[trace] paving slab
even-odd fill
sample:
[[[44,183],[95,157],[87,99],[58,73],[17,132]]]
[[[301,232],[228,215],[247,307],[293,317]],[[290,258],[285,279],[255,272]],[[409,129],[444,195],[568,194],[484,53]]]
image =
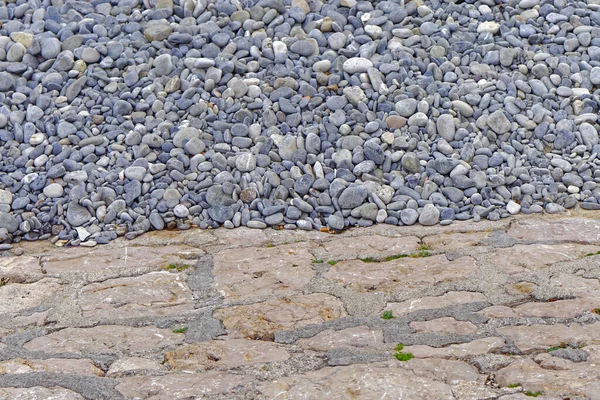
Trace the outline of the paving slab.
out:
[[[523,400],[536,393],[540,399],[600,399],[597,384],[600,379],[600,220],[592,213],[578,212],[573,216],[520,216],[492,223],[459,222],[446,226],[353,228],[337,234],[316,231],[234,229],[167,231],[146,234],[129,241],[123,238],[92,249],[58,247],[44,242],[20,243],[0,257],[0,296],[11,301],[0,302],[0,399],[207,399],[211,400],[272,399],[371,399],[380,398],[478,400],[482,399]]]

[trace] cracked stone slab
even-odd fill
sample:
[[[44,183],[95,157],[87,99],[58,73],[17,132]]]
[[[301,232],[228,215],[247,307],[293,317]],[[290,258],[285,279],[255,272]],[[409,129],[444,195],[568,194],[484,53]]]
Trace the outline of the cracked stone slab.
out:
[[[410,236],[394,238],[377,235],[372,235],[359,238],[343,237],[323,243],[321,248],[314,248],[316,256],[326,261],[335,260],[349,260],[370,257],[379,258],[402,254],[408,254],[417,253],[420,241],[416,236]]]
[[[486,337],[488,338],[476,339],[468,343],[456,344],[452,344],[448,346],[438,348],[425,345],[419,345],[405,346],[403,351],[411,353],[417,358],[454,358],[463,359],[478,355],[488,354],[503,347],[505,345],[505,341],[501,338],[497,337]]]
[[[564,324],[546,325],[541,325],[537,324],[528,326],[508,326],[497,328],[499,334],[512,340],[519,350],[525,353],[538,350],[545,350],[553,346],[557,346],[561,343],[571,343],[589,345],[596,344],[600,344],[600,320],[592,324],[583,325],[577,323],[573,323],[568,326]]]
[[[158,361],[140,357],[127,357],[116,360],[111,364],[109,369],[106,374],[107,377],[117,377],[134,374],[140,375],[158,373],[164,371]]]
[[[347,313],[342,302],[333,296],[321,293],[314,294],[289,296],[278,298],[271,298],[263,302],[249,305],[242,305],[219,309],[214,312],[213,316],[222,321],[230,338],[248,338],[258,340],[273,340],[273,335],[276,331],[293,329],[312,324],[318,324],[344,317]]]
[[[140,274],[162,269],[171,264],[191,264],[203,253],[197,249],[186,246],[173,246],[151,247],[129,246],[120,248],[116,247],[105,249],[101,246],[91,249],[77,248],[59,253],[55,252],[47,256],[42,257],[42,264],[48,276],[66,278],[70,278],[74,275],[82,275],[90,281],[100,281],[112,278],[116,278],[125,273],[130,274]]]
[[[540,391],[546,395],[553,395],[565,398],[580,396],[590,399],[600,399],[600,388],[597,384],[600,380],[600,366],[598,358],[598,346],[594,346],[590,351],[596,354],[594,363],[581,363],[563,362],[560,367],[546,368],[532,360],[527,358],[519,359],[496,373],[496,380],[499,385],[506,386],[518,383],[527,391],[534,392]]]
[[[42,272],[39,257],[20,256],[22,257],[0,257],[0,281],[8,283],[29,283],[40,280],[46,276]]]
[[[85,286],[80,290],[78,302],[81,309],[83,318],[87,321],[99,321],[121,319],[149,317],[182,316],[195,310],[191,292],[182,274],[163,271],[157,271],[135,277],[110,279],[99,283],[93,283]]]
[[[11,313],[16,313],[42,306],[55,297],[58,293],[64,290],[58,279],[46,278],[32,283],[17,284],[8,284],[0,287],[0,298],[5,299],[10,299],[10,301],[4,301],[0,302],[0,314]]]
[[[394,316],[398,316],[421,310],[436,309],[457,305],[481,302],[487,301],[487,297],[483,294],[478,292],[456,291],[450,291],[440,296],[427,296],[409,300],[398,303],[387,303],[386,310],[391,310]]]
[[[542,317],[565,318],[574,318],[595,308],[600,307],[600,297],[593,298],[582,298],[567,300],[560,300],[549,302],[531,302],[520,305],[513,308],[514,313],[520,317]]]
[[[374,330],[365,325],[335,331],[330,329],[323,331],[309,339],[300,339],[296,342],[301,348],[319,351],[326,351],[341,347],[360,348],[382,348],[384,344],[383,332],[380,330]]]
[[[230,368],[235,368],[244,365],[248,365],[282,361],[286,360],[290,357],[287,351],[280,346],[272,342],[268,342],[257,340],[233,339],[231,340],[224,340],[195,343],[179,347],[165,354],[165,364],[175,371],[181,370],[186,371],[193,371],[219,367]]]
[[[67,359],[51,358],[42,360],[17,358],[0,362],[0,375],[7,374],[22,374],[36,372],[64,373],[69,374],[93,376],[104,376],[104,372],[89,360],[85,359]]]
[[[250,376],[239,375],[220,371],[209,371],[211,372],[196,373],[192,374],[178,373],[169,374],[162,376],[148,376],[128,377],[119,379],[120,383],[114,388],[127,397],[131,398],[147,400],[179,399],[192,398],[205,395],[213,395],[227,393],[237,386],[249,384],[254,379]]]
[[[221,293],[226,300],[236,300],[245,299],[249,297],[265,295],[279,295],[299,290],[308,284],[316,273],[311,267],[312,256],[309,251],[309,245],[305,243],[299,243],[295,245],[285,245],[269,248],[263,248],[253,247],[222,251],[214,255],[214,265],[213,272],[215,289]]]
[[[474,272],[477,267],[474,259],[467,256],[450,261],[443,255],[438,255],[421,258],[404,258],[387,262],[367,263],[359,260],[343,261],[331,267],[323,276],[342,285],[358,292],[376,292],[395,293],[411,289],[424,288],[444,282],[450,282],[466,278]]]
[[[471,322],[467,321],[458,321],[451,317],[444,317],[427,321],[413,321],[408,325],[418,333],[423,332],[439,332],[463,335],[474,334],[477,330],[477,326]]]
[[[266,235],[264,230],[252,229],[244,227],[239,227],[241,228],[233,229],[215,230],[213,233],[219,245],[227,247],[254,247],[252,246],[262,247],[271,241]]]
[[[600,279],[596,278],[586,278],[579,276],[568,274],[559,274],[551,276],[549,284],[554,287],[560,288],[577,297],[600,297]]]
[[[446,233],[428,236],[424,237],[422,241],[430,248],[438,252],[448,252],[458,250],[464,250],[465,248],[477,246],[483,239],[487,238],[491,234],[488,232],[469,232],[465,233]]]
[[[114,325],[103,325],[90,328],[66,328],[32,340],[24,344],[24,349],[32,351],[42,351],[48,353],[103,354],[133,355],[161,349],[179,344],[184,340],[183,335],[174,333],[170,330],[147,326],[138,328]]]
[[[600,250],[600,246],[582,245],[574,243],[563,243],[554,245],[544,244],[518,245],[508,248],[497,249],[487,254],[485,258],[509,274],[527,273],[544,269],[553,264],[564,261],[569,261],[578,259],[590,253],[595,253]]]
[[[555,220],[551,220],[538,218],[536,219],[531,218],[529,219],[521,219],[508,230],[508,234],[516,239],[526,241],[535,241],[546,242],[550,241],[563,242],[570,242],[584,244],[596,244],[600,243],[600,220],[584,218],[574,218]]]
[[[286,398],[295,399],[306,398],[307,393],[318,393],[320,398],[332,400],[339,400],[352,398],[377,399],[383,398],[430,399],[448,400],[455,399],[452,393],[453,386],[434,376],[421,376],[408,367],[402,365],[398,362],[391,361],[366,364],[357,364],[348,366],[328,367],[301,375],[286,377],[261,385],[259,389],[265,398]]]

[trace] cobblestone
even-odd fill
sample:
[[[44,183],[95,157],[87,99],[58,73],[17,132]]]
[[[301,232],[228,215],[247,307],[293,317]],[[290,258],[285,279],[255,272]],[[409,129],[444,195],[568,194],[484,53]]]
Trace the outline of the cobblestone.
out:
[[[600,399],[600,254],[599,220],[589,211],[573,218],[517,216],[498,224],[465,222],[433,227],[374,227],[348,230],[336,236],[323,232],[240,229],[150,233],[131,240],[120,239],[92,249],[61,248],[39,242],[17,244],[0,258],[0,296],[11,299],[0,304],[0,399],[26,398],[89,399],[295,399],[308,398],[348,399],[395,398],[420,399],[528,399],[533,392],[546,399]]]

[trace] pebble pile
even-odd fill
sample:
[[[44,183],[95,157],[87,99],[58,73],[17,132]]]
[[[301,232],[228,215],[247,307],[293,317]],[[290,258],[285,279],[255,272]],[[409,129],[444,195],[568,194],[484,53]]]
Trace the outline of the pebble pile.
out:
[[[518,213],[557,212],[580,205],[583,209],[600,209],[600,173],[598,119],[600,72],[600,2],[596,0],[359,1],[353,0],[97,0],[0,0],[0,242],[43,239],[92,246],[124,235],[130,238],[149,230],[247,226],[342,230],[348,226],[434,224],[470,219],[497,219]]]

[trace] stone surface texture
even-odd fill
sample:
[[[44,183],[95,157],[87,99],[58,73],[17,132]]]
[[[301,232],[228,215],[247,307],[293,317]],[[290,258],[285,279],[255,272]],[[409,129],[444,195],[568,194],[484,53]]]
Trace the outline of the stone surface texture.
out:
[[[0,399],[350,399],[526,399],[539,391],[539,399],[600,399],[600,259],[597,229],[600,220],[589,210],[571,216],[515,216],[499,222],[458,222],[448,226],[390,228],[378,225],[331,234],[326,232],[267,229],[160,231],[129,240],[122,238],[90,250],[57,247],[44,242],[20,243],[2,253],[0,260],[1,295],[12,300],[0,303]]]

